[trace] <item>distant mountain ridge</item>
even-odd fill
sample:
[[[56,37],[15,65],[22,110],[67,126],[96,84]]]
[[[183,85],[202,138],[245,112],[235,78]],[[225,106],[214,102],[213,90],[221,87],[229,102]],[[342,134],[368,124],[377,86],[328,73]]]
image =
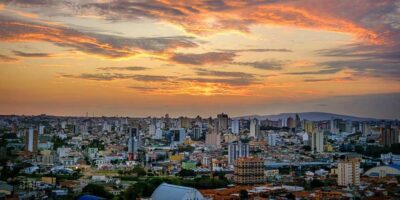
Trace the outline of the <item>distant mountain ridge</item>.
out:
[[[336,114],[332,113],[318,112],[300,112],[298,113],[283,113],[271,115],[252,115],[237,117],[234,118],[238,119],[243,118],[247,119],[248,118],[267,119],[273,120],[275,121],[280,119],[285,120],[290,116],[294,118],[296,114],[300,114],[299,115],[301,119],[305,119],[313,121],[316,121],[329,120],[333,118],[339,118],[344,120],[361,121],[377,121],[382,119],[371,118],[367,117],[362,117],[346,115]]]

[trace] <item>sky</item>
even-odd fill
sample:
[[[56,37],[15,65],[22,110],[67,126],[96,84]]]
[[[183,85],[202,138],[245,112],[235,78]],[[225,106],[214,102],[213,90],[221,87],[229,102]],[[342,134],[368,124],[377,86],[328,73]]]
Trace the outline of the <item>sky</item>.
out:
[[[59,115],[132,116],[160,116],[168,113],[172,116],[214,116],[218,113],[225,112],[232,116],[294,112],[319,111],[360,116],[391,119],[400,118],[400,1],[392,0],[245,0],[36,0],[0,0],[0,114],[43,114]]]

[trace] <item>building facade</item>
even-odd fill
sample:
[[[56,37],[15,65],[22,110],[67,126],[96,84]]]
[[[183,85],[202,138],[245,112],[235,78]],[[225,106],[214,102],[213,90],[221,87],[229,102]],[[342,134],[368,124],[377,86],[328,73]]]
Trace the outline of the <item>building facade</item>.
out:
[[[254,157],[245,157],[241,158],[238,158],[234,163],[234,181],[236,184],[243,185],[247,185],[260,184],[264,183],[265,179],[264,168],[264,161],[262,158]]]
[[[338,163],[338,185],[342,186],[346,186],[353,185],[353,186],[360,185],[360,159],[358,158],[346,158]]]

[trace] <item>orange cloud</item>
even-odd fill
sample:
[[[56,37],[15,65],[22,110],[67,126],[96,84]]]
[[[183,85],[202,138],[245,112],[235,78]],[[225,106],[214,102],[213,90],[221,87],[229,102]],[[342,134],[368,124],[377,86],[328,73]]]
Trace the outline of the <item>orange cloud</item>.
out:
[[[267,24],[283,26],[290,26],[302,28],[348,33],[352,34],[371,43],[383,43],[382,39],[374,31],[366,29],[352,21],[342,18],[338,18],[331,15],[333,13],[323,12],[319,12],[310,8],[300,6],[295,3],[266,3],[250,1],[238,1],[234,0],[213,2],[211,1],[190,1],[190,3],[183,1],[160,0],[162,1],[148,1],[139,3],[137,2],[124,1],[90,4],[88,7],[99,10],[101,15],[112,18],[135,19],[139,17],[146,17],[153,18],[179,25],[184,28],[187,32],[198,34],[206,34],[233,30],[244,32],[249,32],[249,26],[256,24]]]
[[[131,38],[82,32],[78,30],[56,25],[43,24],[35,22],[22,21],[8,18],[0,19],[0,25],[3,29],[0,29],[0,41],[11,42],[43,41],[53,43],[59,46],[73,48],[79,51],[108,58],[114,58],[129,57],[137,54],[141,52],[151,52],[156,53],[167,52],[180,47],[188,48],[198,46],[195,42],[191,41],[193,38],[180,36],[172,37],[137,38]]]

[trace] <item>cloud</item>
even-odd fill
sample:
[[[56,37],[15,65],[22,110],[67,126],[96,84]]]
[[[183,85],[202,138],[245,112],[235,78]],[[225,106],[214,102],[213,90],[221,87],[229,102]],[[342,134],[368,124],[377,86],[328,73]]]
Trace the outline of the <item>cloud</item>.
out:
[[[10,57],[11,56],[1,55],[0,53],[0,61],[7,62],[11,62],[20,60],[18,58]]]
[[[400,43],[398,44],[393,44],[389,46],[375,46],[360,44],[346,45],[338,48],[332,49],[325,49],[317,51],[316,53],[323,56],[335,58],[335,61],[329,61],[320,63],[321,65],[325,65],[332,69],[341,69],[346,68],[352,70],[355,74],[363,76],[376,77],[396,80],[400,80]],[[400,41],[400,36],[398,38]]]
[[[208,76],[225,77],[243,78],[246,79],[253,78],[256,76],[253,74],[242,72],[237,72],[223,71],[209,70],[201,68],[197,68],[196,70],[196,74],[200,76]]]
[[[191,54],[177,53],[173,54],[170,58],[171,61],[182,64],[198,65],[211,64],[220,64],[232,62],[234,58],[236,55],[235,53],[225,52],[206,52],[208,53],[195,54]]]
[[[286,61],[276,60],[266,60],[264,61],[246,62],[234,62],[233,64],[241,65],[245,65],[253,67],[257,69],[266,70],[280,70],[284,67],[282,66],[287,63]]]
[[[13,52],[16,56],[23,57],[50,57],[54,55],[47,53],[29,53],[18,51],[13,51]]]
[[[257,48],[253,49],[218,49],[219,51],[228,52],[239,52],[237,53],[246,52],[293,52],[292,50],[288,49],[283,49],[285,48],[279,49],[270,49]]]
[[[151,52],[155,53],[172,51],[177,48],[188,48],[197,46],[192,37],[181,36],[142,38],[129,38],[118,36],[92,33],[88,32],[84,32],[75,29],[62,26],[46,24],[38,22],[25,21],[4,16],[1,16],[0,23],[0,41],[7,42],[43,41],[52,43],[59,46],[71,48],[75,50],[108,58],[116,58],[132,56],[140,52]]]
[[[379,36],[375,31],[367,29],[365,23],[359,14],[366,13],[366,10],[371,13],[380,12],[385,9],[388,10],[394,3],[389,1],[381,2],[373,2],[363,3],[364,6],[360,8],[359,4],[355,3],[343,3],[340,1],[331,1],[322,4],[312,0],[300,1],[234,1],[230,0],[208,1],[194,1],[189,3],[185,2],[168,0],[162,1],[156,1],[152,0],[140,2],[134,2],[126,0],[117,0],[119,1],[96,2],[82,3],[79,7],[79,13],[89,13],[96,12],[107,19],[113,20],[117,19],[122,20],[135,20],[143,17],[165,21],[182,26],[186,31],[198,34],[204,34],[224,31],[229,30],[238,30],[244,32],[248,32],[251,25],[258,24],[267,24],[289,26],[304,28],[350,33],[371,42],[379,40]],[[346,13],[338,16],[337,13],[344,13],[343,9]],[[360,18],[352,17],[350,13]]]
[[[131,67],[127,66],[129,67],[103,67],[97,68],[98,70],[111,71],[125,71],[123,70],[128,71],[142,71],[147,69],[149,68],[137,66],[129,66]]]
[[[330,74],[334,74],[342,70],[342,68],[330,68],[326,69],[321,69],[317,71],[311,71],[295,72],[290,72],[284,74],[291,75],[321,75]]]
[[[349,81],[356,80],[352,77],[341,77],[339,78],[319,78],[309,79],[305,79],[302,81],[307,82],[319,82],[334,81]]]
[[[146,82],[163,82],[168,81],[172,78],[175,78],[171,76],[165,76],[149,75],[133,75],[132,77],[134,80]]]
[[[127,74],[115,73],[92,73],[94,74],[87,73],[83,73],[78,75],[65,74],[61,74],[60,76],[66,78],[75,78],[88,80],[101,81],[109,81],[123,79],[129,79],[144,82],[165,82],[174,77],[170,76],[166,76],[148,75]]]
[[[208,78],[194,77],[188,78],[180,78],[179,80],[187,82],[207,83],[220,84],[222,84],[232,86],[248,86],[252,84],[256,83],[256,80],[248,78]]]
[[[188,32],[199,34],[206,34],[232,30],[245,32],[249,32],[250,26],[261,24],[274,25],[348,33],[352,34],[363,40],[372,43],[380,43],[386,41],[387,28],[399,26],[398,15],[400,3],[392,0],[374,1],[355,0],[351,1],[335,0],[324,2],[316,0],[290,1],[286,0],[278,1],[269,1],[251,0],[245,1],[235,0],[202,1],[196,0],[188,2],[184,1],[166,0],[160,1],[156,0],[138,1],[123,0],[103,1],[88,0],[84,1],[76,1],[72,0],[62,1],[49,0],[45,1],[7,0],[3,2],[10,6],[21,7],[31,7],[33,11],[50,16],[59,15],[101,16],[105,19],[113,21],[118,20],[139,20],[145,18],[172,23],[181,26]]]

